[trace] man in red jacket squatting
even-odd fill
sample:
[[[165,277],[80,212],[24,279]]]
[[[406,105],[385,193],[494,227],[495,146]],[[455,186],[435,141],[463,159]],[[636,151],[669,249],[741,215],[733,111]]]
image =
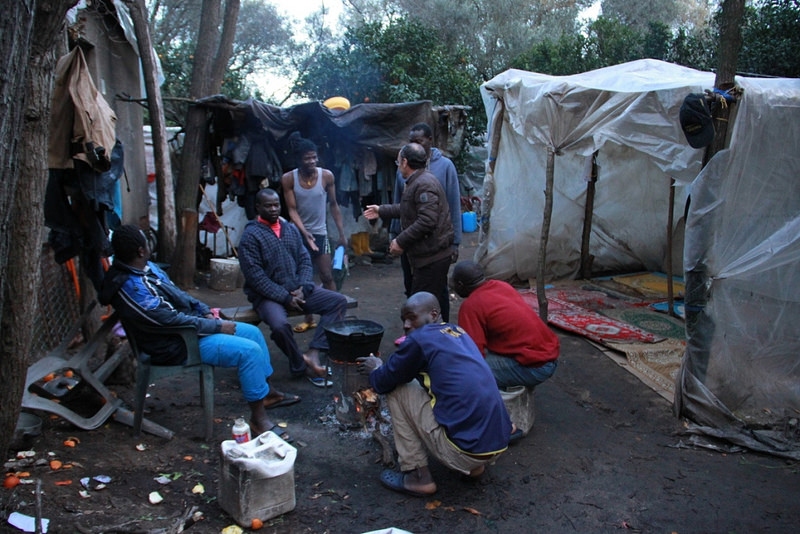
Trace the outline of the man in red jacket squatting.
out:
[[[450,285],[455,292],[464,299],[459,309],[458,324],[469,334],[484,356],[500,389],[515,386],[535,387],[550,378],[555,372],[560,349],[559,339],[548,327],[510,284],[497,280],[487,280],[481,266],[472,261],[461,261],[454,266]],[[512,437],[512,442],[523,436],[518,430]]]
[[[492,383],[491,372],[474,343],[462,329],[455,325],[441,322],[439,304],[435,296],[427,292],[419,292],[410,296],[400,312],[407,339],[385,362],[374,356],[357,358],[359,373],[369,375],[370,384],[377,393],[385,394],[392,420],[400,471],[384,470],[380,476],[381,483],[392,490],[416,496],[425,496],[435,493],[437,488],[428,465],[428,451],[447,467],[470,477],[478,477],[507,447],[512,425],[498,389]]]

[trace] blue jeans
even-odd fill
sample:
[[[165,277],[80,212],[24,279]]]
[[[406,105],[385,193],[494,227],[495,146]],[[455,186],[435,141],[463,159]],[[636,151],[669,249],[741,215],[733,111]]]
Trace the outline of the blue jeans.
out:
[[[486,350],[486,361],[492,372],[499,388],[515,386],[524,386],[532,388],[542,383],[551,377],[555,372],[557,365],[557,360],[549,362],[540,367],[526,367],[518,363],[513,357],[498,355]]]
[[[198,340],[201,358],[203,362],[218,367],[237,367],[240,384],[246,402],[253,402],[265,398],[269,392],[269,386],[266,381],[272,374],[273,370],[271,366],[269,351],[261,331],[256,327],[247,323],[236,322],[236,329],[235,334],[231,335],[220,333],[202,337]]]

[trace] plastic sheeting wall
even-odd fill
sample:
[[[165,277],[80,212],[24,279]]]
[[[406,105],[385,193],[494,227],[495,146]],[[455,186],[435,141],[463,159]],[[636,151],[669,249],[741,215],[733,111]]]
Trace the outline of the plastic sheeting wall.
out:
[[[612,268],[640,260],[649,269],[661,260],[665,235],[667,181],[670,175],[691,190],[691,205],[686,222],[684,264],[687,286],[687,349],[676,390],[676,411],[694,422],[690,430],[770,453],[800,459],[800,277],[800,80],[736,78],[744,97],[736,104],[729,149],[716,154],[700,174],[701,151],[689,148],[679,128],[678,111],[685,94],[712,88],[715,76],[648,59],[569,77],[553,77],[510,70],[482,86],[488,115],[492,114],[498,97],[506,107],[494,170],[487,173],[484,187],[490,206],[477,257],[495,278],[535,276],[543,209],[547,150],[556,150],[554,208],[548,253],[548,276],[571,276],[577,268],[585,191],[583,160],[597,148],[599,169],[591,251],[597,257],[595,267]],[[683,197],[676,197],[676,222],[684,209]]]
[[[560,77],[510,70],[482,85],[486,110],[490,120],[499,98],[505,107],[494,171],[486,178],[491,200],[488,213],[489,231],[482,235],[477,255],[491,277],[525,280],[536,275],[543,216],[546,161],[548,150],[555,150],[554,204],[545,271],[550,278],[570,278],[577,274],[580,261],[580,247],[586,191],[585,159],[597,151],[599,168],[590,248],[596,272],[646,269],[665,270],[670,177],[686,186],[700,171],[702,152],[688,146],[678,123],[678,111],[685,95],[713,85],[713,75],[654,60],[642,60],[582,74]],[[674,213],[676,223],[683,214],[686,190],[678,187]]]
[[[738,107],[729,149],[715,155],[694,183],[691,208],[687,221],[685,263],[688,278],[701,277],[698,298],[700,306],[693,310],[687,298],[687,354],[679,379],[678,410],[699,424],[717,428],[713,433],[749,447],[800,459],[800,430],[797,425],[800,404],[800,273],[800,80],[760,80],[736,78],[744,93]]]
[[[606,144],[597,156],[598,171],[590,245],[594,272],[623,272],[643,269],[657,271],[665,270],[670,179],[646,159],[639,157],[632,149],[614,144]],[[508,135],[505,127],[494,175],[498,178],[491,213],[491,229],[482,245],[487,254],[481,262],[492,278],[526,280],[537,276],[539,246],[545,197],[543,171],[546,166],[547,151],[541,147],[532,147],[518,136]],[[546,274],[554,279],[574,278],[579,269],[582,232],[587,183],[584,178],[587,158],[573,153],[556,157],[553,217],[547,250]],[[682,217],[686,198],[685,188],[678,187],[674,209],[674,221]],[[517,151],[516,155],[509,159],[508,151]],[[639,177],[636,181],[629,180],[630,176]]]

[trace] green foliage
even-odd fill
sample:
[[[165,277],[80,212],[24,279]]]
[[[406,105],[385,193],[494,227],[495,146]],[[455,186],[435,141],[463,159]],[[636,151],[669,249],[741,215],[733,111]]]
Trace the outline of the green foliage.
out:
[[[700,70],[710,71],[716,68],[716,49],[719,42],[719,11],[708,24],[698,27],[679,27],[673,31],[664,23],[651,21],[644,31],[617,19],[600,17],[588,26],[585,36],[581,34],[565,36],[557,41],[542,41],[513,60],[511,67],[556,75],[572,74],[642,58],[660,59]],[[747,8],[742,32],[743,44],[737,71],[753,74],[800,78],[800,0],[762,0]]]
[[[586,34],[563,35],[558,41],[542,41],[513,60],[512,67],[555,75],[568,75],[643,58],[667,60],[671,47],[671,35],[667,25],[657,22],[652,22],[645,31],[640,31],[616,19],[600,17],[588,26]]]
[[[658,59],[666,59],[669,53],[669,48],[671,37],[671,33],[669,28],[665,23],[653,21],[648,24],[648,29],[643,38],[642,45],[642,52],[644,57]]]
[[[588,52],[590,56],[594,56],[598,66],[605,66],[627,62],[644,57],[643,45],[644,37],[642,33],[636,30],[631,26],[616,19],[611,19],[600,17],[591,24],[589,30],[590,37],[589,42],[590,46]]]
[[[697,30],[691,30],[684,28],[679,28],[675,33],[666,60],[678,64],[705,71],[710,71],[716,67],[716,49],[718,41],[718,32],[716,26],[710,25]]]
[[[547,40],[536,44],[528,51],[520,55],[512,61],[511,67],[519,69],[556,75],[567,75],[594,69],[596,65],[588,58],[588,40],[582,33],[570,36],[563,36],[556,42]]]
[[[800,77],[800,0],[762,0],[746,10],[745,23],[742,31],[743,45],[739,58],[738,71],[784,77]]]
[[[636,0],[602,0],[601,6],[604,17],[618,20],[628,27],[644,34],[652,23],[658,23],[670,27],[677,21],[682,10],[677,0],[650,0],[646,1]]]
[[[483,128],[482,107],[479,90],[480,81],[460,50],[447,48],[438,40],[436,34],[404,17],[387,23],[373,22],[347,29],[341,44],[337,48],[315,54],[296,84],[295,92],[310,99],[323,100],[333,96],[344,96],[352,102],[394,103],[430,99],[435,105],[456,104],[473,106],[473,111],[469,116],[468,133],[477,133]]]
[[[172,47],[166,47],[159,43],[155,45],[161,64],[165,80],[161,87],[162,94],[165,100],[166,119],[170,125],[179,125],[185,120],[187,103],[180,100],[189,97],[194,56],[194,44],[184,42]],[[251,96],[251,90],[246,79],[247,72],[240,69],[229,69],[224,76],[222,85],[221,92],[230,98],[243,100]]]

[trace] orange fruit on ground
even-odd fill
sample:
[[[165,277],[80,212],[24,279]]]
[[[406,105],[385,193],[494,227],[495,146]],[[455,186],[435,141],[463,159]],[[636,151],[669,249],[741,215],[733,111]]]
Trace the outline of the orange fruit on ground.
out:
[[[57,470],[61,468],[62,466],[63,465],[61,461],[57,460],[51,460],[49,464],[51,469],[53,470]]]
[[[255,518],[251,520],[251,529],[254,530],[258,530],[262,528],[263,526],[263,522],[260,518]]]
[[[9,489],[11,489],[15,487],[20,483],[20,479],[16,476],[14,475],[7,475],[3,482],[3,487]]]

